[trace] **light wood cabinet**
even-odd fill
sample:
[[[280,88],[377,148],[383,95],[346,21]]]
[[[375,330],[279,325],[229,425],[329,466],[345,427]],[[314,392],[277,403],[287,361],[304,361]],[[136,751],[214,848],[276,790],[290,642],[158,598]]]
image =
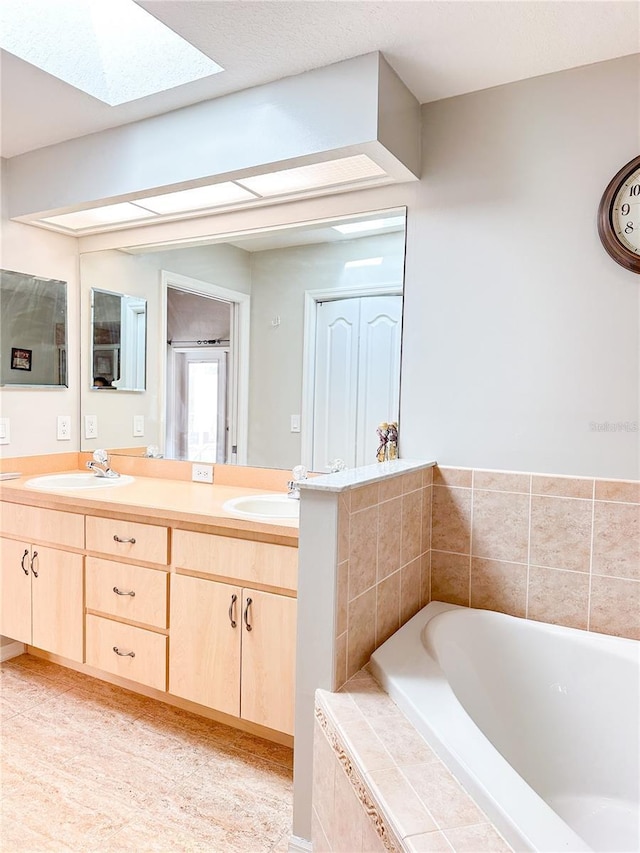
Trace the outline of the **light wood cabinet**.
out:
[[[86,618],[86,663],[104,671],[117,675],[162,691],[166,691],[166,665],[167,637],[161,634],[115,621],[88,614]]]
[[[129,560],[167,565],[169,561],[168,529],[162,526],[139,523],[110,518],[86,516],[86,549],[91,552],[96,552]]]
[[[295,660],[297,601],[292,598],[245,588],[243,592],[242,668],[240,711],[241,718],[293,735],[294,715]]]
[[[173,694],[234,716],[240,716],[241,589],[231,585],[179,575],[171,575],[169,679],[169,691]]]
[[[11,638],[78,662],[83,662],[83,556],[43,546],[2,538],[0,542],[0,550],[2,587],[0,591],[0,633]]]
[[[171,578],[169,692],[219,711],[289,734],[293,734],[295,661],[296,600],[286,596],[238,587],[214,581],[174,574]]]
[[[173,561],[176,568],[237,580],[244,585],[258,584],[296,592],[297,581],[298,549],[293,547],[223,536],[179,530],[175,530],[173,541]]]
[[[166,630],[168,623],[168,573],[161,570],[149,568],[92,557],[86,557],[86,605],[87,609],[132,622],[141,623]]]

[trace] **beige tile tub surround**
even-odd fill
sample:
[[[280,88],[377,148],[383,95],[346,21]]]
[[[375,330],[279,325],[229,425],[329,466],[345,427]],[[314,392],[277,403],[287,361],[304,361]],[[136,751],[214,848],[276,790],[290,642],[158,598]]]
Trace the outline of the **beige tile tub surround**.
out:
[[[342,491],[339,496],[338,521],[338,555],[335,622],[336,644],[334,689],[338,688],[367,662],[373,651],[429,601],[430,578],[431,516],[433,468],[427,467]]]
[[[640,639],[640,482],[622,481],[495,471],[435,467],[433,473],[430,598],[462,605],[490,609],[536,620],[632,638]]]
[[[318,690],[316,696],[314,750],[314,778],[312,840],[314,853],[349,853],[387,851],[467,851],[500,853],[511,850],[509,846],[407,719],[365,669],[356,674],[337,694]]]

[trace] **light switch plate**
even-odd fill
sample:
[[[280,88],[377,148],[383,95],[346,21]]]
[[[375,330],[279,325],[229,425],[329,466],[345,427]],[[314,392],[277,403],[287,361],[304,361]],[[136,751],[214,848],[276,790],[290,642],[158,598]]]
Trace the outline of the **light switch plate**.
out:
[[[10,443],[10,418],[0,418],[0,444],[5,445]]]
[[[84,417],[85,439],[94,439],[98,437],[98,430],[97,415],[85,415]]]
[[[300,414],[291,414],[291,426],[290,431],[293,433],[300,433],[301,429],[300,424]]]
[[[57,440],[71,440],[71,416],[67,415],[57,415]]]
[[[140,437],[144,436],[144,415],[133,415],[133,437]]]

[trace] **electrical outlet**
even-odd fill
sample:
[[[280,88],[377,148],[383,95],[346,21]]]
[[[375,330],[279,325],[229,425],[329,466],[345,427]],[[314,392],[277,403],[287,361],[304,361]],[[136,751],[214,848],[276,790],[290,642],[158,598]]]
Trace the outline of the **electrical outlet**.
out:
[[[213,483],[213,465],[198,463],[194,463],[192,466],[192,481],[196,482]]]
[[[10,418],[0,418],[0,445],[10,444]]]
[[[57,415],[57,440],[71,440],[71,416],[65,415]]]
[[[94,439],[98,437],[98,430],[97,415],[84,415],[85,439]]]
[[[133,418],[133,437],[140,437],[144,436],[144,415],[134,415]]]

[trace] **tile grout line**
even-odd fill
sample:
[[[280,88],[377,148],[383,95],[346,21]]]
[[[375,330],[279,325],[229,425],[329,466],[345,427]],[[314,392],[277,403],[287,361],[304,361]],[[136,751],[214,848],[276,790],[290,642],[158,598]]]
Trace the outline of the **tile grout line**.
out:
[[[533,495],[532,490],[533,484],[532,479],[533,475],[529,474],[529,498],[528,521],[527,557],[526,587],[525,594],[525,618],[529,618],[529,599],[530,579],[531,557],[531,539],[532,517],[532,505]]]
[[[473,525],[475,497],[475,490],[474,486],[475,478],[475,469],[472,469],[471,474],[470,518],[469,523],[470,536],[469,541],[469,548],[468,589],[467,606],[471,608],[472,564],[473,566]]]
[[[596,502],[595,498],[596,486],[594,479],[592,498],[590,549],[589,564],[589,580],[588,589],[586,630],[591,631],[591,604],[592,592],[593,570],[593,561],[595,534],[595,510]]]

